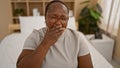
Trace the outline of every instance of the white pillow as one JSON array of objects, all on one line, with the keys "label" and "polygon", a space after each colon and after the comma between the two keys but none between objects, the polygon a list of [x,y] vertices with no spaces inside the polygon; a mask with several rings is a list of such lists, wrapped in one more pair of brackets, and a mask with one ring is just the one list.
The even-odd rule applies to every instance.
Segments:
[{"label": "white pillow", "polygon": [[45,21],[44,16],[21,16],[19,17],[20,23],[20,25],[21,33],[28,34],[30,34],[33,30],[34,29],[39,29],[43,27],[45,27]]},{"label": "white pillow", "polygon": [[[39,29],[46,26],[45,24],[45,20],[44,16],[21,16],[19,17],[20,23],[21,33],[29,35],[33,30],[34,29]],[[70,17],[69,19],[67,28],[72,28],[70,29],[76,30],[75,19],[74,17]]]},{"label": "white pillow", "polygon": [[75,17],[73,16],[71,17],[69,17],[67,28],[74,29],[72,30],[77,30],[76,22],[75,21]]}]

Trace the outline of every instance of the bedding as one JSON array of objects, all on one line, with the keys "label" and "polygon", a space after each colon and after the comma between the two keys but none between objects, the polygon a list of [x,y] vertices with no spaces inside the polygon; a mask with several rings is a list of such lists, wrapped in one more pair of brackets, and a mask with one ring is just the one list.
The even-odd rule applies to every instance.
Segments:
[{"label": "bedding", "polygon": [[[18,34],[12,34],[8,36],[3,39],[0,45],[0,68],[16,68],[16,65],[17,59],[22,50],[24,42],[27,37],[28,36],[23,35],[25,34],[20,33]],[[94,67],[95,68],[113,68],[111,64],[96,50],[93,46],[88,46],[91,54],[92,60]]]},{"label": "bedding", "polygon": [[[22,51],[25,40],[32,31],[33,29],[37,29],[41,28],[45,26],[44,19],[44,17],[42,16],[37,16],[33,17],[32,16],[28,17],[20,17],[19,16],[20,20],[21,33],[14,33],[5,37],[1,42],[0,45],[0,68],[16,68],[16,64],[18,57],[21,52]],[[94,67],[95,68],[113,68],[111,64],[92,46],[88,46],[91,54],[92,60]],[[68,23],[68,27],[66,28],[73,28],[71,29],[76,30],[75,22],[75,18],[74,17],[70,17]]]}]

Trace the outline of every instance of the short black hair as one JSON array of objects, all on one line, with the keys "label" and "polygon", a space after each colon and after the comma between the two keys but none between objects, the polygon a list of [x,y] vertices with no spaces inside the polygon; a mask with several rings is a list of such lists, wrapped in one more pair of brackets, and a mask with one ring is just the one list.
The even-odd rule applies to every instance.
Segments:
[{"label": "short black hair", "polygon": [[58,0],[54,0],[50,2],[49,2],[46,7],[45,10],[45,17],[46,15],[48,10],[51,4],[56,3],[57,2],[63,4],[67,9],[69,14],[69,10],[67,6],[64,2]]}]

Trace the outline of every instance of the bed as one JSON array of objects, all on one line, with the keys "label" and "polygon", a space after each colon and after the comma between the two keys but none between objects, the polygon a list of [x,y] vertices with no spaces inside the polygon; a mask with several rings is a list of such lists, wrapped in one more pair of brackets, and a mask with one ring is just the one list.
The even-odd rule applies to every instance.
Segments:
[{"label": "bed", "polygon": [[[30,16],[32,17],[20,17],[20,21],[21,33],[14,33],[7,36],[1,41],[0,46],[0,68],[16,68],[16,64],[18,57],[22,50],[23,46],[25,40],[32,31],[34,29],[39,29],[39,27],[44,27],[45,25],[44,21],[44,17],[42,16],[34,17]],[[100,53],[91,45],[92,46],[88,46],[92,57],[92,61],[94,66],[94,68],[113,68],[113,67]],[[72,17],[69,19],[69,23],[68,28],[72,28],[72,29],[76,30],[75,23],[72,22],[76,22],[75,21],[74,17]],[[36,25],[35,23],[36,21]]]}]

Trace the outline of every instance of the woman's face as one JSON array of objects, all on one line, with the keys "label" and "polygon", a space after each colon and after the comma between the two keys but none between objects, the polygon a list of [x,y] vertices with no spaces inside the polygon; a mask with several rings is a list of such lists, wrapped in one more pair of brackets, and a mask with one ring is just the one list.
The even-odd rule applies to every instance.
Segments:
[{"label": "woman's face", "polygon": [[57,26],[61,26],[62,28],[66,28],[69,17],[68,16],[68,10],[67,9],[63,4],[59,3],[55,3],[51,5],[50,6],[50,7],[47,12],[46,15],[46,19],[45,17],[46,22],[46,26],[50,29]]}]

